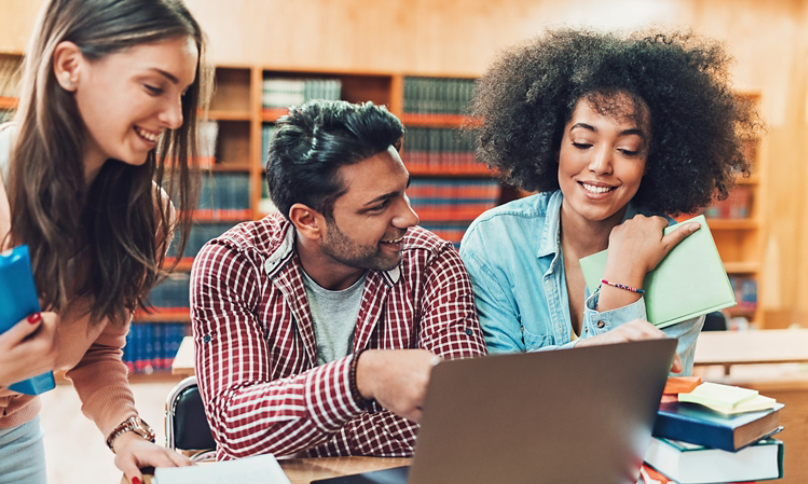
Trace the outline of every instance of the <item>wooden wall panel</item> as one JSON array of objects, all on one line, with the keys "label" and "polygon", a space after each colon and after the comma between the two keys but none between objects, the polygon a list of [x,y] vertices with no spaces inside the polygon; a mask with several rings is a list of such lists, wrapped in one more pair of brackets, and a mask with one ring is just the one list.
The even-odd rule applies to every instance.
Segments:
[{"label": "wooden wall panel", "polygon": [[[761,154],[769,163],[761,177],[764,196],[763,213],[769,230],[760,238],[763,258],[761,305],[783,326],[796,321],[808,326],[808,273],[808,140],[808,11],[807,0],[779,0],[771,3],[754,0],[615,0],[609,3],[596,0],[439,0],[185,0],[207,31],[212,44],[211,59],[220,64],[255,65],[282,68],[345,69],[370,72],[385,71],[431,74],[480,74],[500,50],[530,37],[550,25],[588,25],[603,29],[644,27],[649,25],[685,27],[723,41],[736,59],[732,75],[738,88],[761,93],[761,110],[770,127]],[[23,51],[42,0],[0,0],[0,51]]]}]

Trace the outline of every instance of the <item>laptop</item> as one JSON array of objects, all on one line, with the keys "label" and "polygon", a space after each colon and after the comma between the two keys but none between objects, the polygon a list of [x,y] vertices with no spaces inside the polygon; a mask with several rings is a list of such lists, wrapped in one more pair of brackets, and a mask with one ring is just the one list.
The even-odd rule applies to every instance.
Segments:
[{"label": "laptop", "polygon": [[637,480],[676,347],[676,339],[661,339],[582,348],[442,361],[432,370],[412,466],[315,481],[319,484],[410,484],[483,483],[487,484],[578,483],[635,484]]}]

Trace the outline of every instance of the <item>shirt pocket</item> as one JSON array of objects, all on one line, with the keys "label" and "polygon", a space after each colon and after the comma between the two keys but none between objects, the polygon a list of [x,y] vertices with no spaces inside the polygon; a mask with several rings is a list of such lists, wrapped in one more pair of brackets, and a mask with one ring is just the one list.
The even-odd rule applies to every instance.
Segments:
[{"label": "shirt pocket", "polygon": [[527,331],[523,326],[522,331],[524,344],[527,351],[537,350],[546,346],[553,344],[553,340],[551,335],[547,334],[537,334]]}]

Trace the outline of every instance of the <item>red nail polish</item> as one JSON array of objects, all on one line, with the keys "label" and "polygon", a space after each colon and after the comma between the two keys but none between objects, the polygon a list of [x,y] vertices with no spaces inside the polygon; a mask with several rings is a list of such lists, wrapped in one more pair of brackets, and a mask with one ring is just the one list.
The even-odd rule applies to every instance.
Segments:
[{"label": "red nail polish", "polygon": [[31,324],[36,324],[40,322],[41,320],[41,314],[39,313],[34,313],[27,318],[27,321]]},{"label": "red nail polish", "polygon": [[133,483],[131,484],[141,484],[141,482],[139,478],[137,477],[133,477],[131,482]]}]

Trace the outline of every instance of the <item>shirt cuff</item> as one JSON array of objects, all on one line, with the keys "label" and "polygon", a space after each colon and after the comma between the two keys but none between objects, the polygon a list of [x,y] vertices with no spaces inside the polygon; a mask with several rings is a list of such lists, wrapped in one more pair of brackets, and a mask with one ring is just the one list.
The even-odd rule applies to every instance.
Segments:
[{"label": "shirt cuff", "polygon": [[353,397],[350,386],[350,368],[354,354],[321,366],[307,375],[305,386],[306,390],[306,400],[309,414],[316,426],[327,432],[333,432],[341,428],[346,422],[364,412],[364,409],[359,406]]},{"label": "shirt cuff", "polygon": [[598,312],[596,308],[599,300],[600,290],[598,289],[587,298],[584,317],[586,326],[584,331],[588,333],[588,337],[604,333],[621,325],[636,319],[648,319],[643,295],[633,303],[622,307],[602,312]]}]

